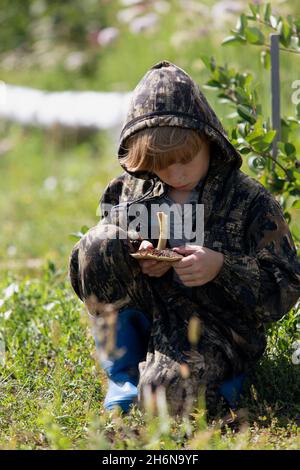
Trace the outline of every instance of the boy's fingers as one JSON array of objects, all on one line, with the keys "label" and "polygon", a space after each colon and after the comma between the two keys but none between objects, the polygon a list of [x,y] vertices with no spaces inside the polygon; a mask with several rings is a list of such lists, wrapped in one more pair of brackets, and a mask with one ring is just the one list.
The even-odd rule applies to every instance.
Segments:
[{"label": "boy's fingers", "polygon": [[154,248],[151,242],[147,240],[143,240],[140,245],[139,250],[144,249]]},{"label": "boy's fingers", "polygon": [[194,260],[192,260],[192,259],[187,257],[180,260],[175,263],[174,264],[174,268],[181,270],[182,270],[191,266],[194,264]]},{"label": "boy's fingers", "polygon": [[141,268],[144,273],[148,273],[148,271],[154,268],[158,263],[157,261],[153,260],[139,260]]},{"label": "boy's fingers", "polygon": [[156,266],[159,262],[154,260],[142,260],[142,263],[144,267],[148,268]]},{"label": "boy's fingers", "polygon": [[170,267],[169,264],[164,263],[162,262],[154,261],[154,264],[150,265],[144,265],[142,269],[143,272],[151,276],[160,276],[164,274]]},{"label": "boy's fingers", "polygon": [[148,274],[150,276],[157,276],[159,277],[163,275],[168,271],[166,270],[160,271],[156,271],[156,270],[154,271],[150,271],[145,274]]}]

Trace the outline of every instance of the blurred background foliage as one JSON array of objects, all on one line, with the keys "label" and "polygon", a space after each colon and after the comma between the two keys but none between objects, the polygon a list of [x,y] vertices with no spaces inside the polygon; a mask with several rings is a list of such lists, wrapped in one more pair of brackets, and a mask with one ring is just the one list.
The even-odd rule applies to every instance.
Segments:
[{"label": "blurred background foliage", "polygon": [[[0,0],[0,80],[6,83],[32,87],[51,91],[68,90],[131,91],[149,67],[160,60],[167,59],[185,69],[202,86],[208,81],[210,74],[201,57],[214,56],[218,64],[227,64],[239,71],[252,73],[264,116],[270,116],[270,71],[264,68],[261,61],[260,48],[254,45],[222,47],[222,41],[236,25],[239,15],[248,9],[248,1],[146,0],[84,0],[60,1],[40,0]],[[115,152],[118,135],[103,131],[89,132],[73,129],[63,129],[55,125],[47,130],[0,121],[0,170],[1,176],[0,199],[0,261],[2,270],[38,270],[45,258],[50,258],[61,267],[66,267],[69,253],[75,241],[69,235],[84,226],[94,226],[98,220],[96,213],[99,198],[110,179],[121,172]],[[292,82],[299,78],[299,55],[281,53],[281,72],[282,114],[295,115],[295,107],[291,100]],[[227,129],[232,125],[230,106],[222,104],[213,90],[203,90]],[[272,3],[273,12],[283,15],[300,16],[299,2],[277,0]],[[245,161],[242,170],[256,177]],[[299,151],[299,140],[294,143]]]}]

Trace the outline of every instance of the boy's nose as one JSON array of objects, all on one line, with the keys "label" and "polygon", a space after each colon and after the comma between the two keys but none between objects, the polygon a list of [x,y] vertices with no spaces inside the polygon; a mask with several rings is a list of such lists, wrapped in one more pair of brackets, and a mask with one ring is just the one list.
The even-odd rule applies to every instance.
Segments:
[{"label": "boy's nose", "polygon": [[171,181],[172,181],[174,185],[179,186],[183,184],[182,182],[183,180],[182,169],[181,171],[177,168],[170,168],[168,172],[168,176]]}]

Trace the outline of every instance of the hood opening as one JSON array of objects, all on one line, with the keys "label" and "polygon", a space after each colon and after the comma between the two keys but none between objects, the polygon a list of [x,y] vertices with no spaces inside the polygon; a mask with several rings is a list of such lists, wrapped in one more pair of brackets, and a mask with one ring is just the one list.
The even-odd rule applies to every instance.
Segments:
[{"label": "hood opening", "polygon": [[[198,86],[186,72],[171,62],[164,60],[150,68],[135,88],[133,92],[128,111],[120,136],[118,154],[119,159],[127,154],[126,143],[130,137],[143,129],[160,126],[175,126],[197,130],[203,132],[210,141],[213,149],[211,153],[212,166],[219,167],[229,164],[237,168],[242,165],[242,159],[240,155],[230,142],[227,135],[215,113]],[[134,177],[144,179],[156,179],[156,175],[148,171],[130,171],[120,162],[123,169]]]}]

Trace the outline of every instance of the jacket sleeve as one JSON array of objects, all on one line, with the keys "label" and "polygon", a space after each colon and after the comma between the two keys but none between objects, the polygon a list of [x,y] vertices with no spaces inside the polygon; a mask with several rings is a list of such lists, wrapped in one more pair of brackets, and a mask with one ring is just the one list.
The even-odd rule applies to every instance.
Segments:
[{"label": "jacket sleeve", "polygon": [[[122,175],[110,181],[105,188],[98,205],[97,214],[101,217],[96,226],[101,225],[111,224],[115,223],[114,219],[112,216],[112,207],[118,205],[122,189]],[[83,301],[84,298],[82,288],[79,271],[79,249],[82,238],[73,246],[69,259],[69,277],[72,287],[79,298]],[[84,235],[88,237],[88,233],[93,230],[95,226],[89,228],[89,231]]]},{"label": "jacket sleeve", "polygon": [[249,247],[247,254],[239,254],[224,252],[224,263],[220,272],[212,282],[221,289],[228,300],[233,302],[244,314],[262,322],[278,321],[295,305],[300,295],[300,265],[294,243],[288,226],[286,222],[280,205],[267,190],[257,195],[251,206],[247,219],[245,236]]}]

